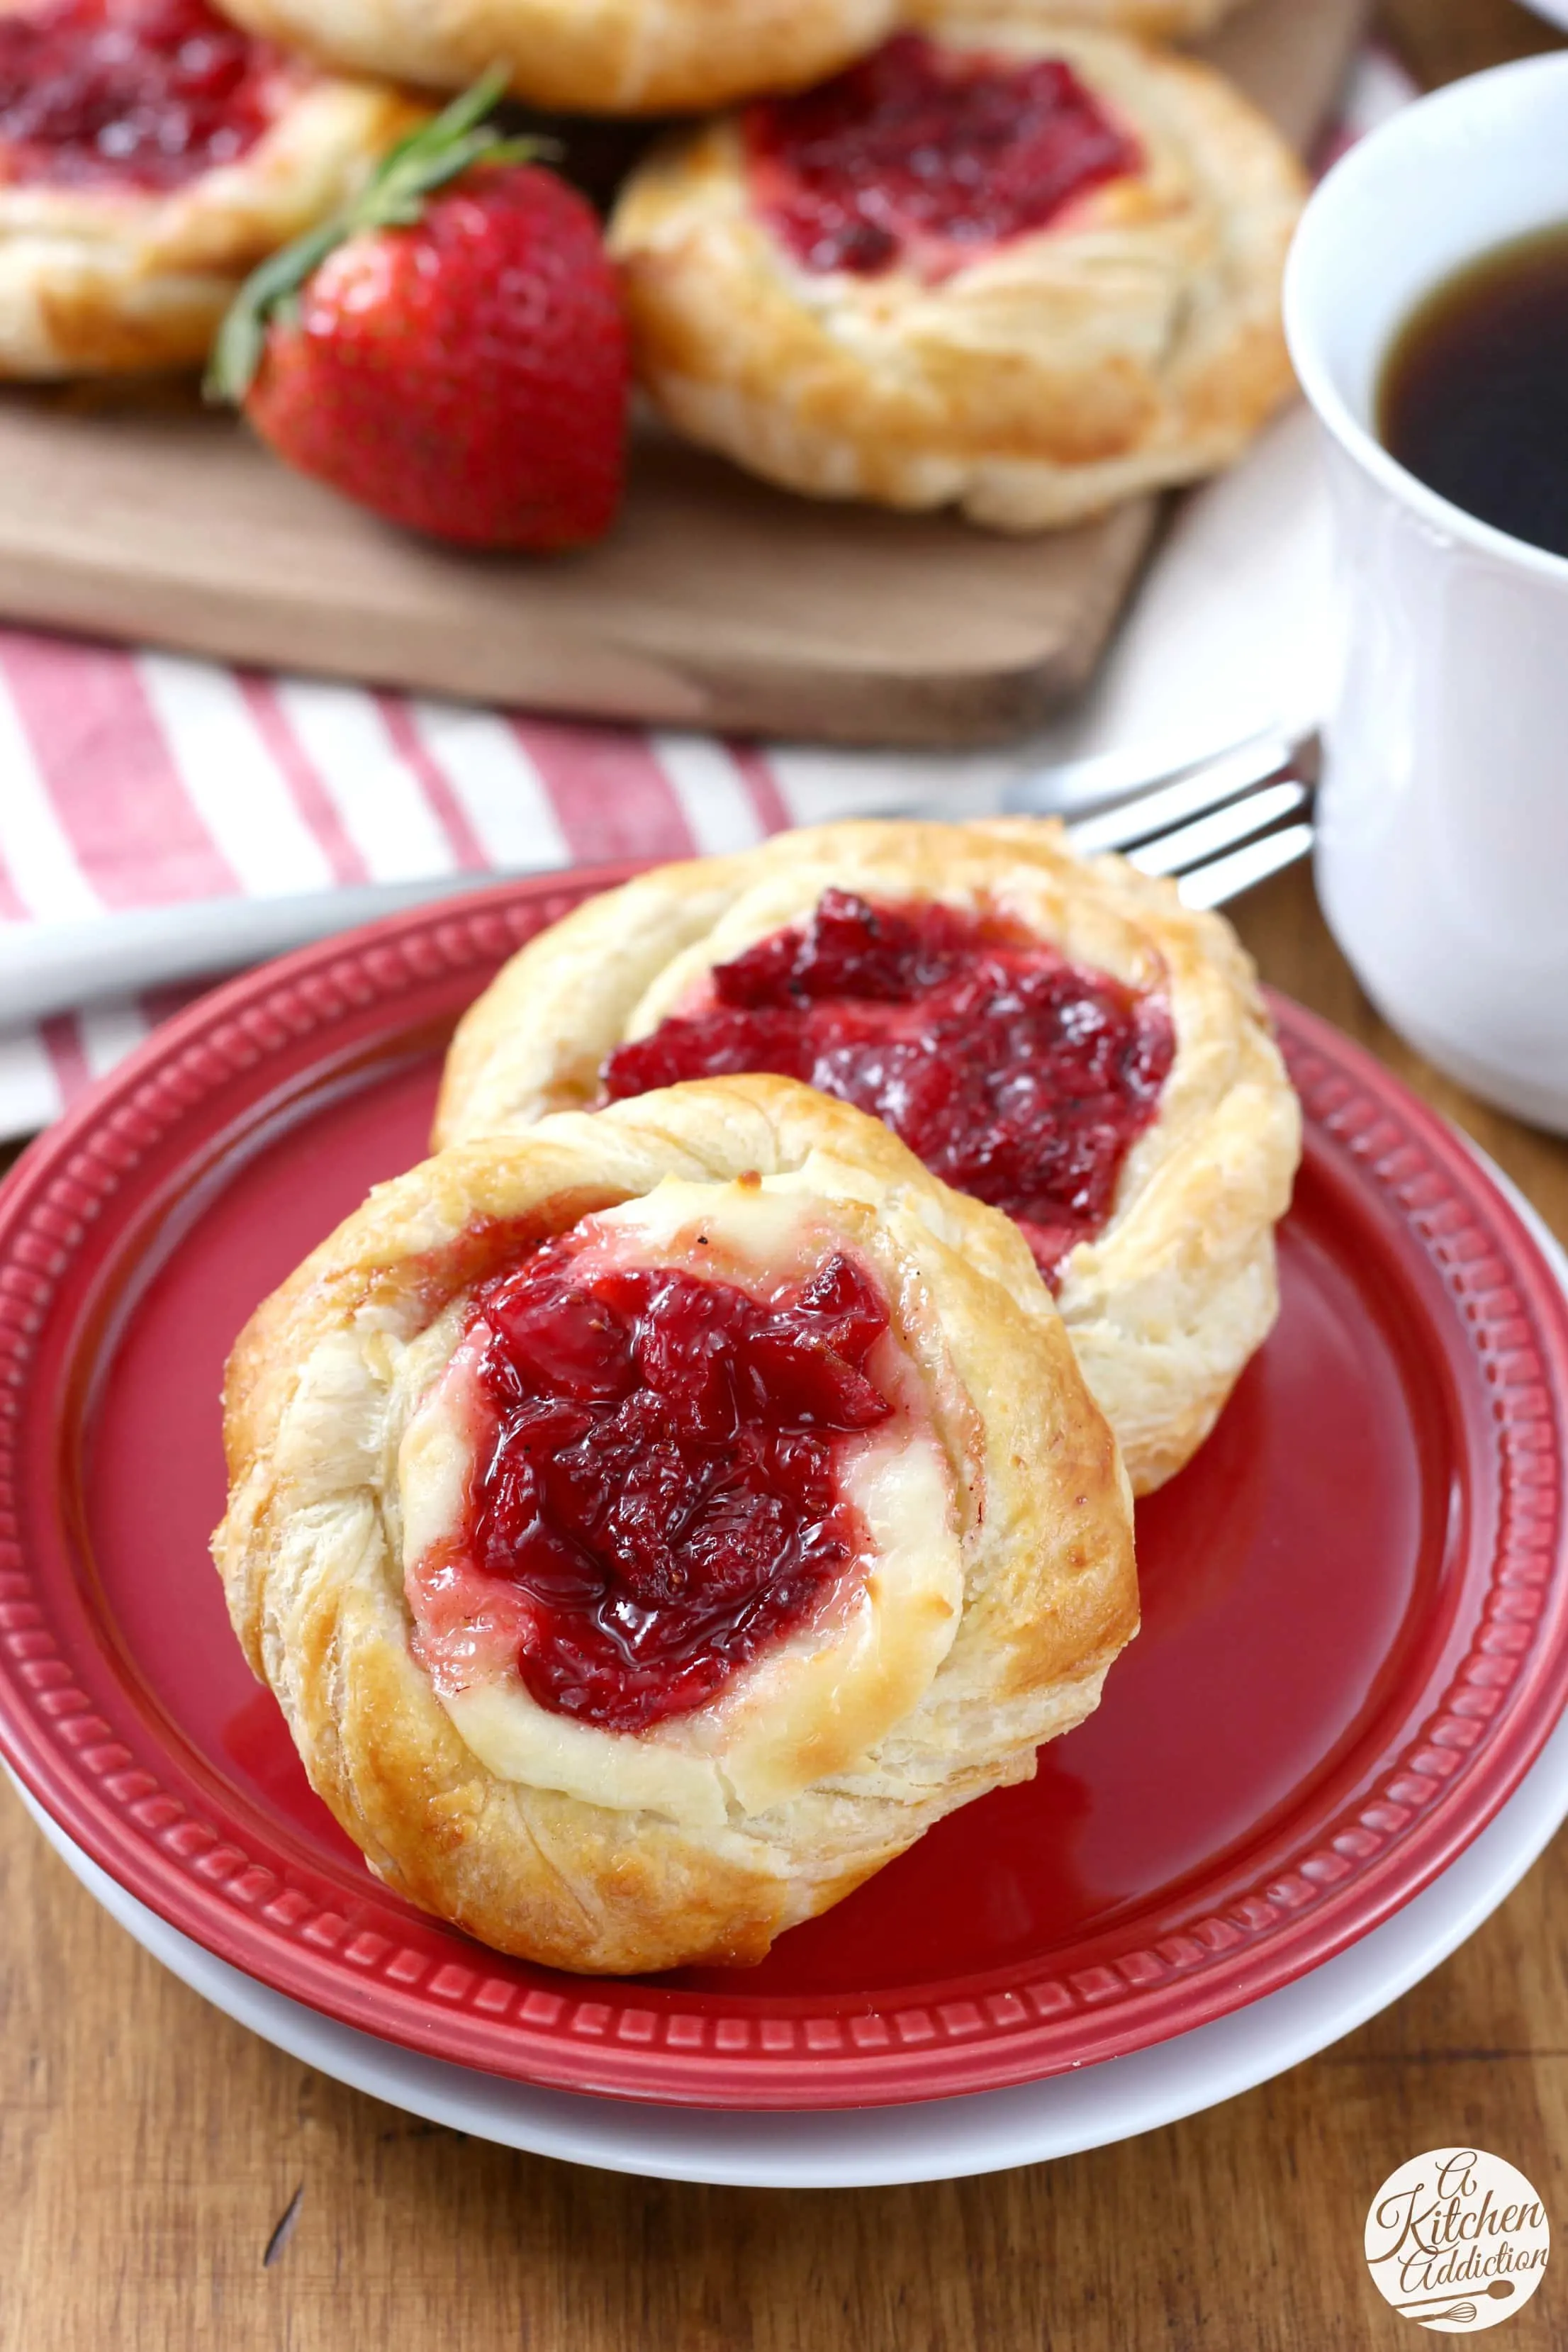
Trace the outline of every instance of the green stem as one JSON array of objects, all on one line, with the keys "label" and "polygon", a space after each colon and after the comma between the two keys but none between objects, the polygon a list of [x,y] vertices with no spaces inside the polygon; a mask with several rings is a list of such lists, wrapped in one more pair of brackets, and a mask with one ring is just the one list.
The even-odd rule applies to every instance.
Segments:
[{"label": "green stem", "polygon": [[549,151],[549,142],[505,136],[483,121],[506,90],[509,76],[498,64],[469,89],[390,148],[360,194],[340,212],[267,257],[245,280],[217,331],[204,386],[208,400],[242,403],[259,365],[269,321],[288,305],[334,247],[354,234],[417,223],[428,196],[477,164],[532,161]]}]

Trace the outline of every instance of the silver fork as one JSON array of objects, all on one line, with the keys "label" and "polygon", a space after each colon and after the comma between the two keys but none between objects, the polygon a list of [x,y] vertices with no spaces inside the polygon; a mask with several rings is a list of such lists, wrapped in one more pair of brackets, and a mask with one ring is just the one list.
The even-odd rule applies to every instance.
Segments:
[{"label": "silver fork", "polygon": [[[1316,769],[1317,740],[1274,730],[1246,740],[1215,757],[1151,779],[1116,760],[1084,761],[1023,780],[1004,795],[1005,813],[1063,814],[1075,846],[1091,854],[1117,848],[1145,872],[1177,876],[1186,902],[1205,908],[1220,904],[1305,854],[1310,845],[1310,806]],[[485,887],[532,869],[517,868],[256,899],[226,898],[122,911],[83,921],[0,925],[0,1030],[95,1001],[235,970],[402,910]],[[972,814],[950,797],[896,813],[932,816]]]},{"label": "silver fork", "polygon": [[1273,732],[1255,737],[1164,784],[1067,824],[1072,846],[1086,856],[1118,850],[1143,873],[1176,877],[1181,897],[1187,905],[1206,909],[1222,905],[1306,856],[1312,845],[1311,812],[1321,750],[1315,733],[1293,739]]},{"label": "silver fork", "polygon": [[1105,755],[1063,764],[1018,780],[1001,793],[998,809],[978,807],[973,793],[949,791],[890,809],[885,804],[872,814],[960,823],[994,814],[1060,816],[1073,846],[1087,856],[1117,850],[1143,873],[1176,877],[1184,902],[1202,908],[1221,905],[1310,853],[1312,842],[1310,814],[1321,749],[1316,731],[1293,732],[1274,726],[1152,777],[1121,754]]}]

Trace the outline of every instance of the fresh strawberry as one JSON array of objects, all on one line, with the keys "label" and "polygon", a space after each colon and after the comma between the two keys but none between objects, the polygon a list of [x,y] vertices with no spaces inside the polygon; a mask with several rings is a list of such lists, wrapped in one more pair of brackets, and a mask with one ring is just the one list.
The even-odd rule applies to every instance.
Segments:
[{"label": "fresh strawberry", "polygon": [[616,282],[590,206],[553,173],[527,160],[528,142],[503,140],[478,121],[497,95],[488,79],[393,150],[360,199],[341,217],[274,256],[247,280],[218,337],[208,386],[216,395],[241,402],[255,428],[286,461],[397,523],[472,546],[553,551],[594,541],[611,527],[621,495],[629,362]]}]

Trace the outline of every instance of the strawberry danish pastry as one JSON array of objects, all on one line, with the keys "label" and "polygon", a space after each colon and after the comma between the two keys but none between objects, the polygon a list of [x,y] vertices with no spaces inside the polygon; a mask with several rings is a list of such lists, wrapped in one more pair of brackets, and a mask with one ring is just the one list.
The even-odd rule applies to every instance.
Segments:
[{"label": "strawberry danish pastry", "polygon": [[393,142],[422,119],[422,110],[388,88],[331,79],[239,31],[199,0],[0,0],[0,376],[46,378],[199,363],[242,278],[266,255],[338,208]]},{"label": "strawberry danish pastry", "polygon": [[514,93],[535,105],[601,116],[699,111],[758,91],[798,88],[838,68],[880,39],[897,20],[899,0],[222,0],[227,13],[255,31],[300,46],[339,66],[441,88],[461,88],[499,63],[508,68]]},{"label": "strawberry danish pastry", "polygon": [[1057,1297],[1089,1382],[1121,1442],[1135,1491],[1150,1492],[1181,1467],[1202,1442],[1278,1310],[1273,1227],[1287,1207],[1300,1146],[1300,1111],[1266,1020],[1249,962],[1227,925],[1117,858],[1078,859],[1055,824],[1015,820],[960,826],[867,822],[781,835],[752,852],[661,868],[583,906],[516,955],[462,1021],[449,1055],[436,1132],[438,1143],[525,1125],[551,1112],[714,1074],[764,1069],[793,1076],[879,1117],[945,1181],[1009,1214]]},{"label": "strawberry danish pastry", "polygon": [[1036,1747],[1082,1719],[1138,1620],[1129,1490],[1117,1449],[1016,1228],[933,1179],[879,1122],[784,1078],[754,1076],[699,1083],[453,1149],[379,1189],[256,1315],[231,1359],[225,1394],[231,1502],[214,1545],[234,1623],[255,1671],[277,1694],[313,1784],[390,1885],[495,1947],[572,1969],[621,1972],[759,1958],[780,1931],[830,1906],[957,1805],[1033,1773]]},{"label": "strawberry danish pastry", "polygon": [[955,504],[978,523],[1018,532],[1079,521],[1134,493],[1201,477],[1232,460],[1292,387],[1279,309],[1283,260],[1304,191],[1298,163],[1267,120],[1210,68],[1107,33],[1022,18],[1002,8],[929,32],[906,31],[834,79],[801,96],[766,99],[657,152],[635,172],[616,207],[611,244],[623,268],[639,371],[653,399],[677,428],[754,471],[806,494],[920,509]]}]

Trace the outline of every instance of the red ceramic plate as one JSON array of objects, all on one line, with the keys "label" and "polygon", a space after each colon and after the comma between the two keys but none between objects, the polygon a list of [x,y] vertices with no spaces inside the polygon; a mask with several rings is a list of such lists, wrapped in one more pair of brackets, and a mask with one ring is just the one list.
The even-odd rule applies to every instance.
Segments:
[{"label": "red ceramic plate", "polygon": [[386,1895],[309,1790],[271,1699],[253,1685],[228,1629],[205,1543],[224,1500],[216,1398],[224,1352],[249,1309],[367,1189],[420,1155],[446,1033],[505,952],[616,874],[499,890],[299,955],[207,998],[165,1029],[25,1159],[0,1194],[0,1736],[13,1766],[74,1840],[136,1896],[210,1950],[294,1998],[416,2050],[539,2084],[715,2106],[831,2107],[995,2088],[1134,2050],[1215,2018],[1296,1978],[1364,1933],[1441,1871],[1516,1787],[1560,1712],[1568,1650],[1562,1461],[1568,1318],[1553,1278],[1510,1207],[1442,1124],[1356,1048],[1293,1006],[1276,1008],[1308,1119],[1307,1158],[1282,1243],[1283,1317],[1197,1462],[1139,1513],[1145,1625],[1089,1723],[1044,1754],[1037,1780],[966,1809],[826,1917],[791,1933],[762,1968],[634,1982],[574,1979],[496,1956]]}]

